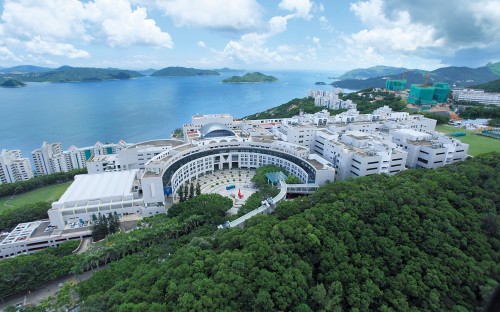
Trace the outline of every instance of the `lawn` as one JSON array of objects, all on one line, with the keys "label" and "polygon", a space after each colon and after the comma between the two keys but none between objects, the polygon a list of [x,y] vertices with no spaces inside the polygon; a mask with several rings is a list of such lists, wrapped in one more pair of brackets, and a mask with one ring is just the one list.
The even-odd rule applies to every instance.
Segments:
[{"label": "lawn", "polygon": [[26,204],[38,202],[43,201],[51,201],[59,199],[66,190],[71,185],[72,181],[67,181],[69,182],[59,184],[51,185],[22,194],[18,196],[14,196],[11,200],[7,197],[0,198],[0,209],[7,207],[18,207]]},{"label": "lawn", "polygon": [[476,132],[447,125],[437,125],[436,130],[443,133],[448,134],[452,132],[465,132],[467,135],[463,137],[455,137],[464,143],[469,144],[468,154],[474,156],[484,153],[491,152],[500,152],[500,140],[492,138],[481,136],[476,134]]}]

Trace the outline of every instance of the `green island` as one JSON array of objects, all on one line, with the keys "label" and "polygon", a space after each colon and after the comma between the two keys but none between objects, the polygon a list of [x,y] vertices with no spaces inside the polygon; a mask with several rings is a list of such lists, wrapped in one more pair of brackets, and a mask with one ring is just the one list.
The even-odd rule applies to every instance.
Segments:
[{"label": "green island", "polygon": [[0,78],[7,75],[17,80],[27,82],[54,82],[58,83],[67,82],[85,82],[111,80],[125,80],[145,76],[135,71],[107,68],[106,69],[100,68],[92,68],[78,67],[62,66],[62,67],[46,72],[37,72],[13,74],[12,73],[0,75]]},{"label": "green island", "polygon": [[0,84],[0,87],[11,88],[17,88],[26,86],[26,84],[18,80],[13,79],[9,79]]},{"label": "green island", "polygon": [[211,70],[207,70],[191,68],[181,67],[168,67],[157,71],[151,74],[151,76],[158,77],[171,76],[169,77],[182,76],[201,76],[216,75],[220,75],[219,72]]},{"label": "green island", "polygon": [[500,153],[491,153],[433,170],[422,169],[407,170],[393,176],[375,175],[327,184],[312,195],[282,202],[273,214],[256,216],[247,222],[244,228],[216,229],[216,225],[225,219],[225,211],[232,205],[231,200],[216,194],[202,194],[175,205],[166,214],[144,219],[134,231],[112,234],[82,254],[67,254],[73,245],[0,261],[0,296],[34,288],[55,277],[69,273],[78,274],[88,270],[96,270],[87,281],[65,284],[56,298],[50,297],[35,307],[28,307],[26,311],[64,310],[79,307],[79,311],[176,311],[199,310],[242,311],[250,310],[265,311],[471,311],[483,308],[497,285],[500,271],[500,217],[498,210],[500,203]]},{"label": "green island", "polygon": [[226,83],[250,83],[271,82],[275,82],[279,80],[276,77],[268,75],[263,74],[259,72],[252,72],[254,73],[249,73],[245,74],[242,76],[234,76],[225,79],[221,82]]}]

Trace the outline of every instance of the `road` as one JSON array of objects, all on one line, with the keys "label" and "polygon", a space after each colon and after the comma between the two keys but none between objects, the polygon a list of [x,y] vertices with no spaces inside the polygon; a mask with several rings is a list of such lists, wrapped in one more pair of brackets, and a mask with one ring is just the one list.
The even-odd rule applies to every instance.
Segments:
[{"label": "road", "polygon": [[44,300],[50,296],[55,296],[60,289],[59,284],[72,280],[78,283],[88,279],[96,272],[106,267],[105,265],[97,270],[89,271],[84,273],[77,276],[73,274],[64,276],[61,277],[46,283],[43,287],[35,291],[33,291],[29,294],[23,294],[17,295],[13,297],[7,298],[5,302],[0,303],[0,312],[10,306],[14,306],[19,303],[24,303],[25,298],[26,296],[26,304],[37,304]]}]

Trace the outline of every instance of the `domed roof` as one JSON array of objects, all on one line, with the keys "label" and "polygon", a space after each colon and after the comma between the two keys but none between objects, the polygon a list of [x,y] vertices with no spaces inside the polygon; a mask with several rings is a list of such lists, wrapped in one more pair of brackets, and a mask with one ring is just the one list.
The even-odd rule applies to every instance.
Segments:
[{"label": "domed roof", "polygon": [[235,134],[234,133],[230,128],[223,124],[219,123],[210,123],[208,124],[203,126],[200,130],[202,138],[219,137],[230,136],[234,136]]}]

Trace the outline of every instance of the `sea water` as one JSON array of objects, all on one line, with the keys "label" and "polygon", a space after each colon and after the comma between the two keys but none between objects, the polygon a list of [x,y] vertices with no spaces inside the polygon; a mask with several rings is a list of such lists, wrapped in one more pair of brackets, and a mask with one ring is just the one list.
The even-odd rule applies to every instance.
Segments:
[{"label": "sea water", "polygon": [[160,138],[168,138],[174,129],[191,122],[192,114],[205,114],[228,113],[239,118],[285,103],[294,98],[302,98],[306,96],[309,89],[332,89],[332,86],[316,86],[314,82],[321,81],[330,83],[329,77],[336,73],[328,72],[304,72],[264,72],[278,78],[279,82],[269,83],[226,84],[220,81],[233,74],[223,74],[219,76],[181,77],[142,77],[137,79],[117,81],[63,83],[29,83],[23,88],[0,88],[0,149],[20,149],[26,157],[30,157],[31,151],[41,146],[43,141],[63,143],[63,149],[67,149],[72,145],[79,147],[90,146],[98,141],[116,143],[121,139],[131,143]]}]

